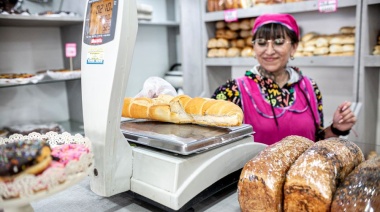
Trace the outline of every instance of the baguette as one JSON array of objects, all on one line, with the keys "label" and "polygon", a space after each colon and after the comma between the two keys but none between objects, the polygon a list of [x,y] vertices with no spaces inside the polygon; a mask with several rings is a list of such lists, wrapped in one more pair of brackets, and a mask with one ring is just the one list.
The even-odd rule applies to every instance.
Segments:
[{"label": "baguette", "polygon": [[160,95],[159,97],[150,99],[151,98],[132,98],[128,97],[124,99],[122,114],[123,117],[140,119],[147,119],[165,122],[175,123],[179,124],[188,123],[212,126],[223,126],[225,127],[238,126],[242,125],[243,115],[242,109],[234,103],[228,101],[197,97],[193,98],[186,95],[179,95],[175,97],[167,95]]},{"label": "baguette", "polygon": [[285,211],[330,211],[331,202],[337,186],[354,168],[364,160],[363,154],[358,146],[352,142],[338,138],[330,138],[316,143],[301,155],[290,168],[286,176],[284,188],[284,207]]},{"label": "baguette", "polygon": [[305,151],[314,144],[314,142],[306,138],[299,136],[288,136],[277,143],[269,146],[252,159],[246,163],[242,170],[238,184],[238,200],[242,211],[274,211],[272,212],[282,211],[283,193],[283,186],[286,174],[292,163]]}]

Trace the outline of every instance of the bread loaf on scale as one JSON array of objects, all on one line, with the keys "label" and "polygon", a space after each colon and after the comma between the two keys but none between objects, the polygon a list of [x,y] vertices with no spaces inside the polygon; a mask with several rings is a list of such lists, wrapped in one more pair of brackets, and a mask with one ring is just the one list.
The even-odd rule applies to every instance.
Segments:
[{"label": "bread loaf on scale", "polygon": [[128,97],[124,99],[122,114],[123,117],[139,119],[146,119],[181,124],[189,123],[212,126],[221,126],[225,127],[238,126],[242,124],[243,117],[243,113],[240,107],[233,103],[228,101],[197,97],[193,98],[186,95],[179,95],[174,97],[169,95],[161,95],[156,98],[147,98],[143,97],[135,98]]}]

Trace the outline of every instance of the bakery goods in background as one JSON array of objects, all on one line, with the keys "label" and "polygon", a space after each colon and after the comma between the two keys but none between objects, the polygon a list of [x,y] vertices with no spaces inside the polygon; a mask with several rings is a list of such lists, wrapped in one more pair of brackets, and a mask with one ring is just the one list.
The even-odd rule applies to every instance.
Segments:
[{"label": "bakery goods in background", "polygon": [[377,37],[377,42],[376,40],[377,43],[373,48],[372,54],[375,55],[380,55],[380,32],[379,35]]},{"label": "bakery goods in background", "polygon": [[197,97],[193,98],[186,95],[171,96],[169,95],[161,95],[156,98],[151,98],[141,97],[137,98],[127,97],[124,100],[122,111],[122,117],[138,119],[145,119],[180,124],[190,123],[194,124],[212,126],[221,126],[225,127],[238,126],[242,125],[243,113],[240,107],[233,103],[228,101]]},{"label": "bakery goods in background", "polygon": [[344,26],[340,28],[338,33],[334,34],[320,34],[316,32],[308,32],[302,36],[298,47],[296,52],[294,56],[296,57],[319,56],[353,56],[355,51],[355,26]]},{"label": "bakery goods in background", "polygon": [[64,129],[60,124],[56,123],[46,123],[42,124],[24,124],[14,125],[4,126],[2,130],[4,136],[0,136],[1,137],[7,137],[13,134],[28,135],[34,132],[38,133],[43,134],[50,132],[62,133],[66,131]]},{"label": "bakery goods in background", "polygon": [[282,211],[283,199],[283,187],[285,180],[286,173],[295,160],[309,148],[314,144],[314,142],[306,138],[298,136],[288,136],[277,143],[269,146],[245,164],[242,170],[238,183],[238,199],[240,207],[243,212],[248,211]]},{"label": "bakery goods in background", "polygon": [[262,6],[276,4],[290,3],[297,2],[301,2],[305,0],[207,0],[207,3],[206,8],[207,12],[213,12],[231,9],[241,9],[253,7],[258,6]]},{"label": "bakery goods in background", "polygon": [[339,183],[343,181],[348,174],[358,165],[365,160],[362,151],[357,145],[350,141],[339,138],[330,138],[316,143],[302,154],[292,165],[286,175],[286,178],[284,186],[284,207],[285,211],[301,211],[306,208],[310,211],[330,211],[331,203],[334,194]]},{"label": "bakery goods in background", "polygon": [[251,30],[254,24],[255,18],[248,18],[246,19],[242,19],[236,22],[231,22],[219,21],[215,22],[215,37],[210,38],[207,43],[207,57],[213,58],[214,57],[253,57],[252,35]]},{"label": "bakery goods in background", "polygon": [[333,198],[331,209],[331,211],[380,211],[380,157],[375,157],[370,159],[363,162],[350,173],[339,186],[336,191]]}]

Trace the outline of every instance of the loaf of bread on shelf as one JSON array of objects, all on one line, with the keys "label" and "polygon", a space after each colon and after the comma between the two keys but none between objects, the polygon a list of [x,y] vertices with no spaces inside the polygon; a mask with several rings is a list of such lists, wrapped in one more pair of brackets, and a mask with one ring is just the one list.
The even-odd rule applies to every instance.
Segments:
[{"label": "loaf of bread on shelf", "polygon": [[286,176],[284,187],[284,207],[285,211],[303,211],[307,209],[309,211],[330,211],[332,199],[338,184],[343,181],[346,176],[358,165],[364,160],[363,154],[357,145],[350,141],[339,138],[330,138],[316,143],[301,155],[290,168]]},{"label": "loaf of bread on shelf", "polygon": [[178,124],[185,123],[189,123],[212,126],[238,126],[242,124],[243,117],[243,113],[240,107],[233,103],[228,101],[197,97],[193,98],[186,95],[179,95],[175,97],[168,98],[166,94],[166,97],[159,96],[159,97],[150,99],[148,98],[134,98],[128,97],[124,99],[122,114],[123,117],[132,118],[138,118],[147,119],[165,122],[178,123]]},{"label": "loaf of bread on shelf", "polygon": [[345,178],[343,183],[338,187],[334,195],[333,202],[332,201],[331,211],[380,211],[380,157],[376,157],[370,159],[363,162],[357,167]]},{"label": "loaf of bread on shelf", "polygon": [[298,136],[288,136],[277,143],[269,146],[245,164],[241,173],[238,185],[238,200],[242,211],[282,211],[283,191],[283,186],[286,174],[291,165],[301,154],[314,144],[314,142],[306,138]]},{"label": "loaf of bread on shelf", "polygon": [[241,52],[241,49],[240,48],[232,47],[227,50],[227,55],[225,56],[230,57],[239,57]]}]

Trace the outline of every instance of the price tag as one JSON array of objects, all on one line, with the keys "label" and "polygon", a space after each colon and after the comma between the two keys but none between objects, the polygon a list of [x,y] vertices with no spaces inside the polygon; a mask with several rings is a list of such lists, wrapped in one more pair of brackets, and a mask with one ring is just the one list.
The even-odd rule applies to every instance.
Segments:
[{"label": "price tag", "polygon": [[76,43],[66,43],[65,47],[65,51],[66,57],[75,57],[77,52],[76,51]]},{"label": "price tag", "polygon": [[224,16],[225,22],[233,22],[238,20],[237,14],[237,10],[235,9],[231,9],[229,10],[224,10]]},{"label": "price tag", "polygon": [[337,0],[318,0],[318,4],[319,12],[323,13],[336,12],[337,10]]}]

